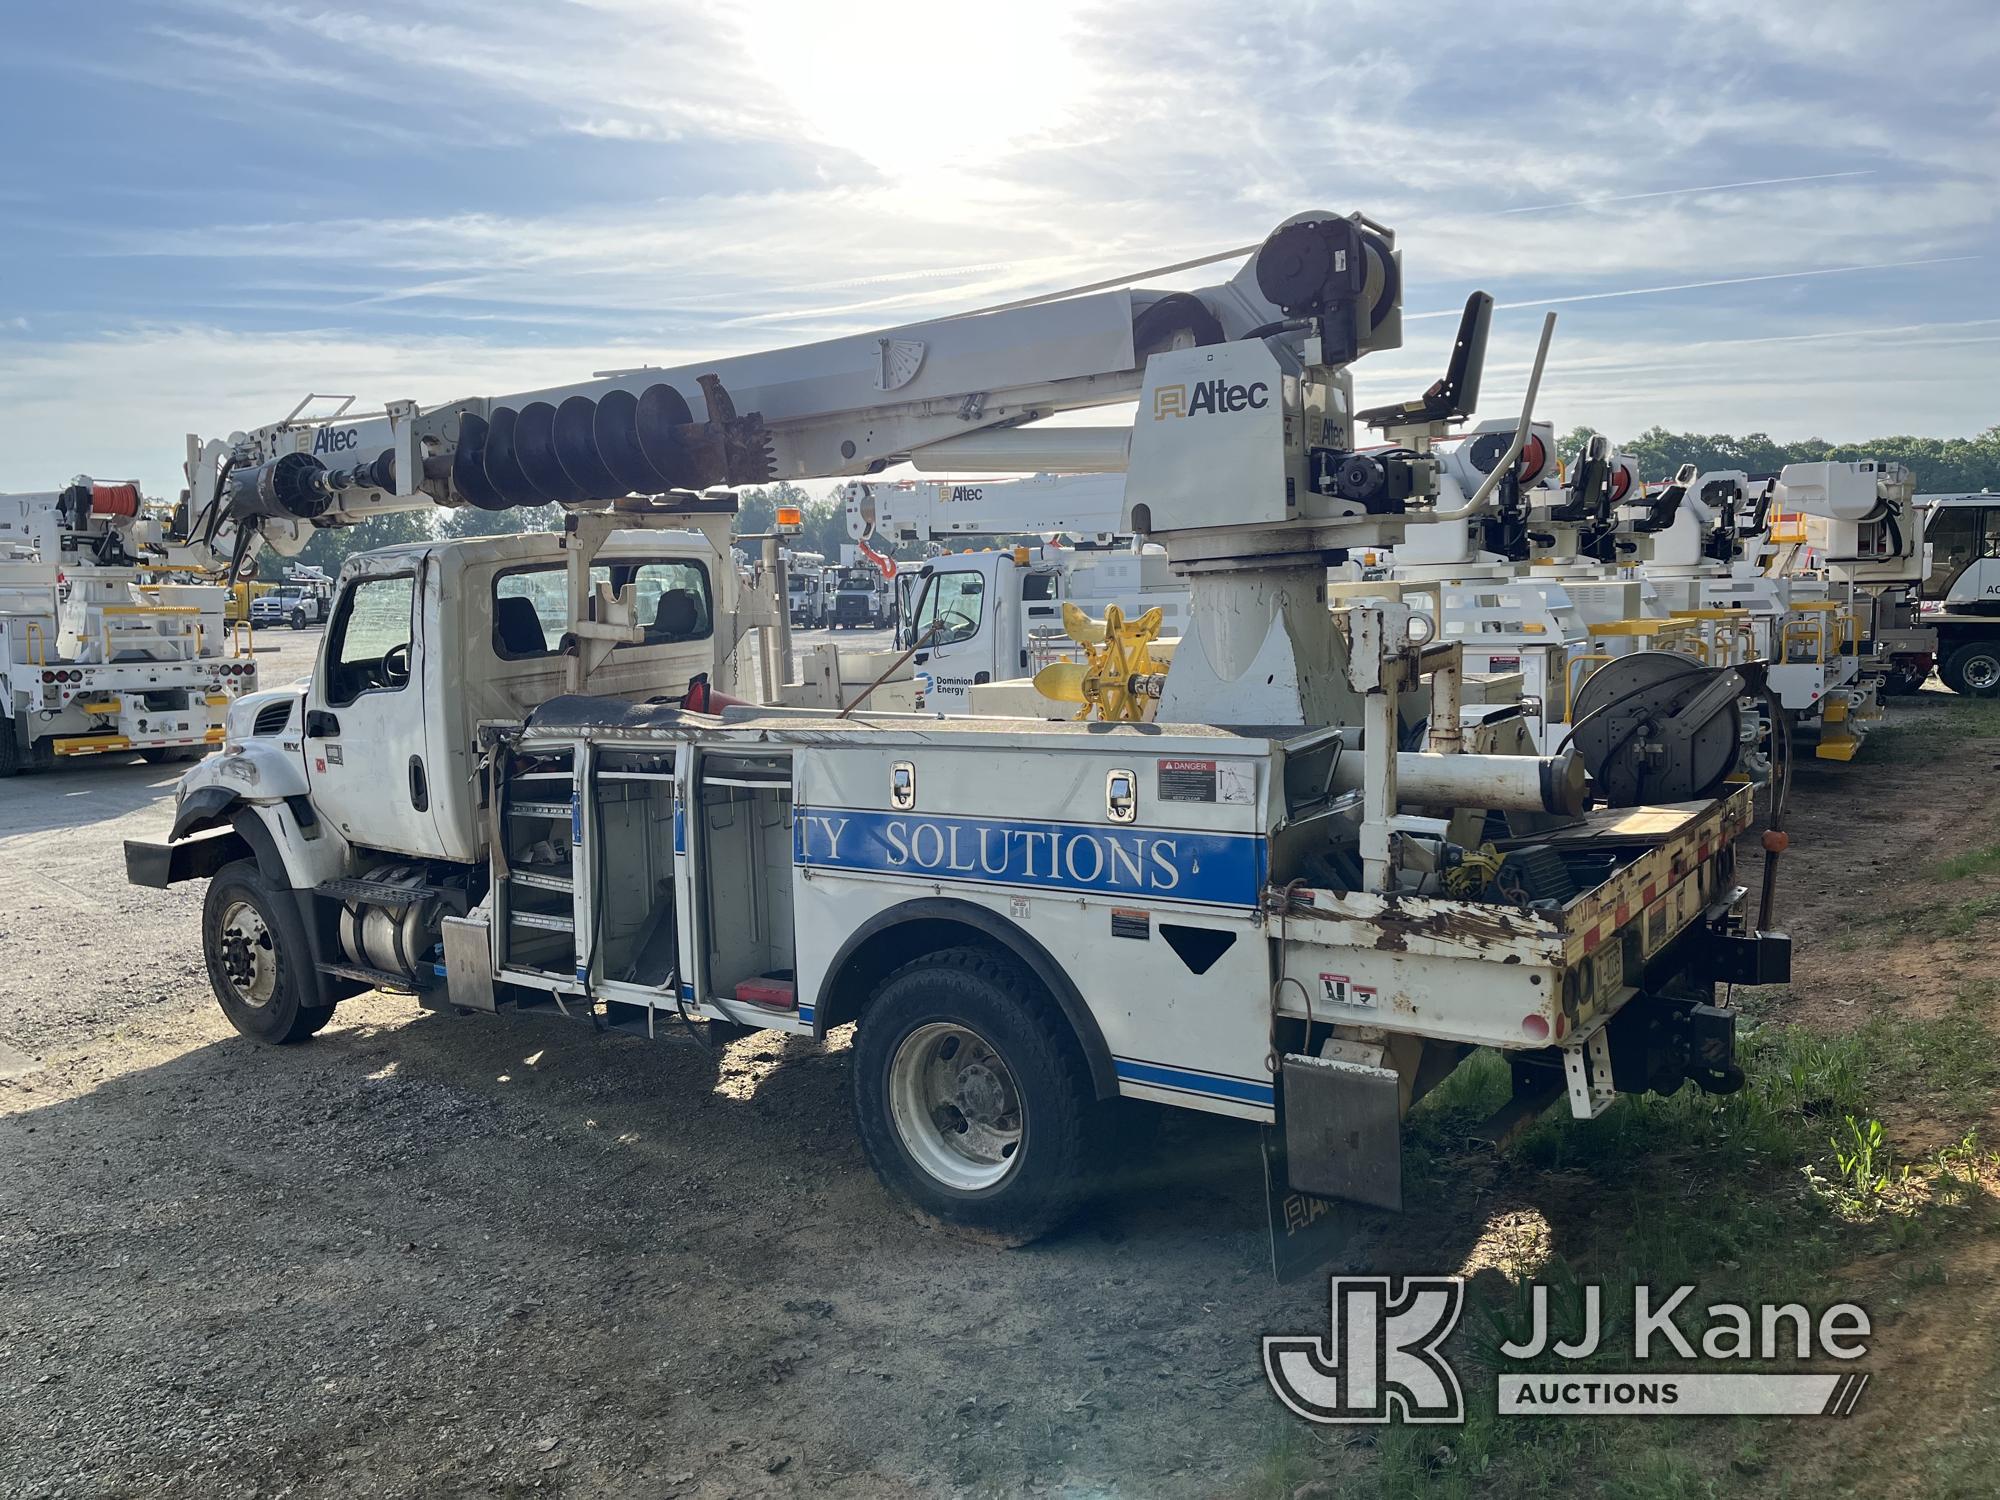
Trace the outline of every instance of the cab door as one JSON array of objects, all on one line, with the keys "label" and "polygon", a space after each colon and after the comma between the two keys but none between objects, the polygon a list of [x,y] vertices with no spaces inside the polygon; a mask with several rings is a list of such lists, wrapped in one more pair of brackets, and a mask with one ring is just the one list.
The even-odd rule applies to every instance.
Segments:
[{"label": "cab door", "polygon": [[425,695],[412,684],[422,680],[422,559],[395,558],[350,579],[340,592],[305,699],[304,750],[315,810],[353,844],[431,858],[443,853],[431,809],[431,768],[426,757]]},{"label": "cab door", "polygon": [[927,710],[956,715],[970,712],[970,687],[994,680],[994,611],[986,571],[975,566],[931,570],[917,603],[912,640],[920,645],[913,658]]}]

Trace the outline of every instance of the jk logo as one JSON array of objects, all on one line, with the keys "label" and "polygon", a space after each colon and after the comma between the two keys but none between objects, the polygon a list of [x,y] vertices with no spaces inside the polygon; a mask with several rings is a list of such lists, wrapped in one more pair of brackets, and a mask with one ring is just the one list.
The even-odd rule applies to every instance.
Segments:
[{"label": "jk logo", "polygon": [[1463,1423],[1463,1396],[1455,1373],[1438,1350],[1461,1316],[1465,1281],[1458,1277],[1331,1277],[1329,1332],[1325,1338],[1266,1335],[1262,1342],[1266,1376],[1281,1401],[1302,1419],[1321,1424],[1386,1423],[1395,1409],[1405,1423]]}]

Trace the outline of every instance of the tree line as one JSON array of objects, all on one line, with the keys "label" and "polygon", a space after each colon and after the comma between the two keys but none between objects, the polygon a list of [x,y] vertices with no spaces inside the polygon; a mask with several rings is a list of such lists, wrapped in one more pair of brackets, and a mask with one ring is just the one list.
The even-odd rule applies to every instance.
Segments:
[{"label": "tree line", "polygon": [[[1657,425],[1634,438],[1619,440],[1613,446],[1634,459],[1643,479],[1668,480],[1683,463],[1694,463],[1698,470],[1741,470],[1750,474],[1775,473],[1787,463],[1873,460],[1902,462],[1913,471],[1919,493],[1958,493],[2000,488],[2000,426],[1991,427],[1971,438],[1886,437],[1863,442],[1829,443],[1816,437],[1786,444],[1759,432],[1745,435],[1673,433]],[[1573,457],[1591,437],[1591,429],[1577,428],[1559,444],[1565,458]]]}]

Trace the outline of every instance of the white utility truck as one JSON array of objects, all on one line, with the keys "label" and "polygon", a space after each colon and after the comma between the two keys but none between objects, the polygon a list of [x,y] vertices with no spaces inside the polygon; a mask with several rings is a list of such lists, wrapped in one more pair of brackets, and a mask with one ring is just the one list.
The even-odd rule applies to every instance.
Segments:
[{"label": "white utility truck", "polygon": [[285,579],[268,593],[259,594],[251,601],[249,617],[253,625],[260,627],[287,625],[295,631],[326,623],[330,607],[332,580],[319,568],[299,565],[287,570]]},{"label": "white utility truck", "polygon": [[1950,495],[1919,495],[1914,501],[1923,526],[1925,564],[1921,593],[1924,609],[1920,623],[1935,633],[1939,677],[1951,691],[1965,696],[2000,697],[2000,494],[1979,492]]},{"label": "white utility truck", "polygon": [[941,544],[1021,536],[1038,537],[1040,544],[944,551],[904,571],[915,573],[901,636],[913,648],[925,708],[954,715],[976,712],[973,688],[1024,679],[1074,647],[1063,633],[1063,605],[1070,602],[1098,619],[1113,604],[1134,619],[1152,607],[1162,610],[1162,635],[1179,637],[1190,599],[1186,582],[1170,568],[1164,548],[1140,546],[1119,531],[1124,515],[1125,474],[1108,472],[1007,478],[977,482],[852,482],[841,492],[847,528],[859,544]]},{"label": "white utility truck", "polygon": [[824,556],[815,552],[793,551],[785,558],[787,590],[791,625],[801,629],[817,629],[827,624],[827,565]]},{"label": "white utility truck", "polygon": [[831,629],[877,629],[889,627],[896,617],[896,598],[891,575],[875,562],[863,560],[859,548],[852,543],[842,545],[842,563],[827,570],[829,602],[826,621]]},{"label": "white utility truck", "polygon": [[[147,886],[208,877],[202,941],[217,999],[241,1032],[278,1043],[308,1037],[357,989],[402,987],[459,1012],[540,1011],[647,1036],[706,1035],[719,1023],[815,1038],[854,1022],[853,1113],[880,1178],[928,1220],[1021,1241],[1062,1219],[1090,1177],[1092,1138],[1113,1100],[1138,1098],[1262,1123],[1280,1267],[1317,1259],[1339,1203],[1399,1207],[1402,1117],[1476,1046],[1500,1048],[1514,1063],[1513,1124],[1560,1098],[1588,1118],[1626,1090],[1739,1087],[1732,1018],[1714,984],[1782,979],[1790,945],[1738,916],[1733,842],[1752,822],[1752,797],[1687,757],[1681,707],[1744,692],[1738,675],[1695,670],[1605,703],[1581,754],[1534,755],[1514,705],[1462,707],[1459,656],[1398,605],[1330,611],[1326,568],[1349,547],[1389,545],[1435,501],[1433,442],[1474,399],[1492,300],[1472,299],[1449,376],[1419,401],[1356,415],[1351,366],[1400,342],[1399,263],[1391,232],[1365,218],[1310,214],[1281,225],[1231,281],[1193,294],[1117,290],[727,361],[702,372],[706,420],[633,384],[691,384],[694,371],[649,371],[529,397],[394,410],[341,446],[388,456],[344,482],[309,460],[326,433],[286,424],[198,450],[234,463],[234,524],[428,504],[561,491],[573,509],[564,536],[402,547],[349,562],[311,684],[243,706],[221,753],[184,779],[169,839],[127,845],[130,877]],[[682,591],[662,592],[651,622],[613,549],[644,558],[647,523],[690,525],[731,502],[701,486],[866,472],[880,462],[1043,471],[1091,447],[1130,466],[1122,530],[1160,543],[1192,589],[1189,624],[1165,679],[1118,685],[1159,699],[1156,723],[1006,721],[728,704],[683,686],[694,661],[648,635]],[[517,658],[498,594],[511,571],[559,569],[567,587],[567,626]],[[574,413],[546,484],[522,487],[536,404]],[[1022,418],[1138,398],[1132,428],[1037,430]],[[1618,789],[1642,766],[1658,803],[1587,810],[1585,765],[1598,787]],[[1354,465],[1357,420],[1397,446]],[[631,438],[634,403],[684,419]],[[1430,750],[1402,750],[1414,719],[1428,718]]]},{"label": "white utility truck", "polygon": [[152,581],[153,576],[199,568],[200,561],[166,540],[168,524],[150,511],[136,483],[103,483],[81,475],[59,492],[0,495],[0,776],[54,765],[60,758],[133,751],[155,761],[195,757],[222,740],[224,712],[257,682],[253,657],[234,653],[225,618],[227,589],[219,583]]}]

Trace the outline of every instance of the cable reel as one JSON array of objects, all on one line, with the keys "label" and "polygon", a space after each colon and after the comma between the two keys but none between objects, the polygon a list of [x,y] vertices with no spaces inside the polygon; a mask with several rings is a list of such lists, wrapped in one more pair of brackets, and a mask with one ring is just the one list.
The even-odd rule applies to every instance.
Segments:
[{"label": "cable reel", "polygon": [[1736,769],[1743,745],[1741,698],[1764,691],[1763,663],[1713,668],[1675,652],[1643,651],[1612,658],[1590,674],[1576,692],[1568,741],[1581,754],[1599,798],[1611,807],[1696,801],[1714,796]]}]

